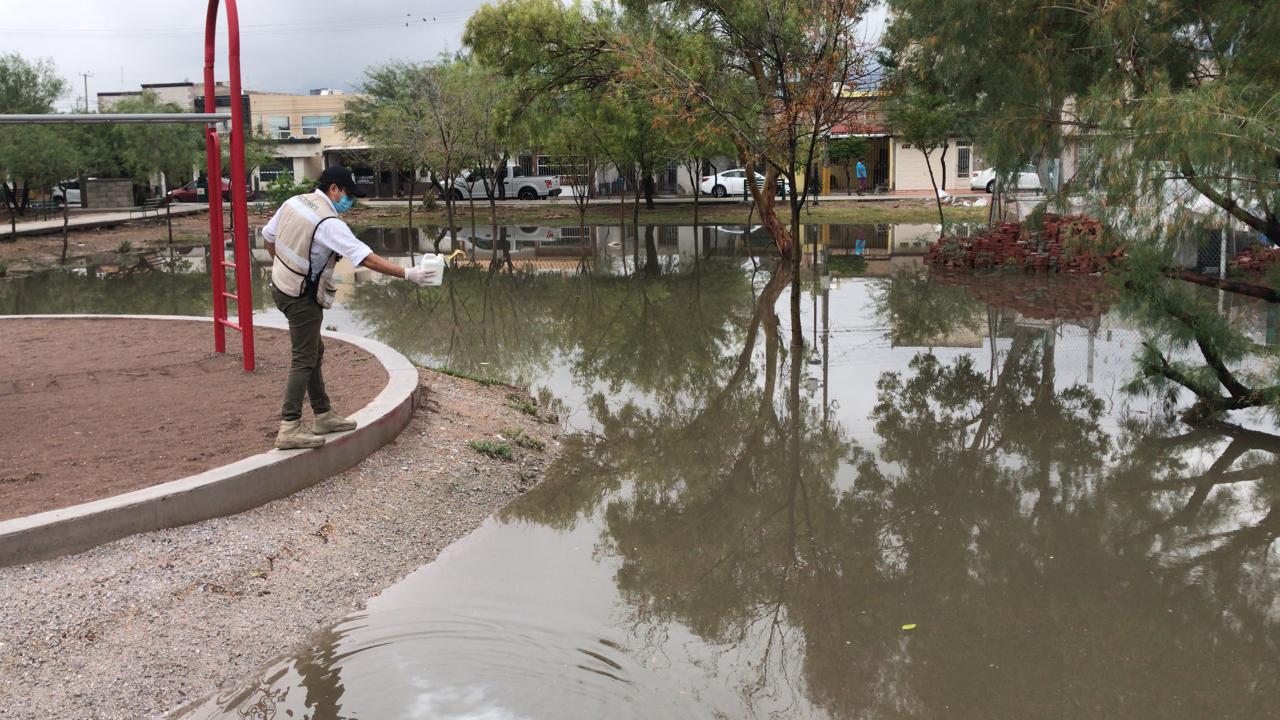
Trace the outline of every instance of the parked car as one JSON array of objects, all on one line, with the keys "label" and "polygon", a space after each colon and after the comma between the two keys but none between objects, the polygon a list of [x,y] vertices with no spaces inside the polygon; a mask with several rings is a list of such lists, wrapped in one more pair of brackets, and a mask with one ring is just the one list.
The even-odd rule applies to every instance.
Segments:
[{"label": "parked car", "polygon": [[[170,190],[167,196],[171,202],[208,202],[205,193],[206,188],[200,186],[198,181],[193,180],[184,186]],[[223,201],[229,201],[231,195],[230,180],[223,176],[221,184]],[[251,187],[246,184],[246,199],[251,201],[255,199],[255,193]]]},{"label": "parked car", "polygon": [[[726,171],[703,177],[699,188],[700,192],[714,197],[739,196],[744,194],[746,183],[746,170],[740,168]],[[779,178],[777,182],[781,193],[786,194],[788,185],[784,179]],[[755,173],[756,183],[761,186],[766,178],[759,173]]]},{"label": "parked car", "polygon": [[54,186],[51,192],[51,196],[55,202],[59,204],[66,203],[73,205],[80,205],[82,199],[79,179],[71,179],[62,181]]},{"label": "parked car", "polygon": [[[563,191],[559,177],[550,175],[525,176],[521,175],[515,176],[508,175],[505,179],[505,197],[526,200],[542,199],[559,196]],[[482,175],[491,176],[492,171],[487,169],[476,171],[465,170],[451,182],[449,192],[454,200],[470,199],[473,195],[477,199],[488,199],[486,188]],[[496,192],[497,186],[491,179],[488,184]],[[502,197],[502,193],[497,194]]]},{"label": "parked car", "polygon": [[[1017,189],[1041,191],[1042,187],[1038,173],[1032,165],[1024,165],[1017,175]],[[994,193],[997,175],[995,168],[988,168],[973,176],[970,183],[970,190],[984,190],[988,193]]]}]

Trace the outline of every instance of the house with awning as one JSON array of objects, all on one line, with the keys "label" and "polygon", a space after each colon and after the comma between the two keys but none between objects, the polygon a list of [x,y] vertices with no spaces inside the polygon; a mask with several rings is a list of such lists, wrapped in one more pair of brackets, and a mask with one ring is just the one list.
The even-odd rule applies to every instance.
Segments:
[{"label": "house with awning", "polygon": [[[864,162],[868,171],[869,187],[883,192],[932,191],[929,172],[923,153],[895,136],[884,109],[887,93],[877,90],[851,91],[847,94],[857,107],[847,120],[832,127],[825,142],[850,137],[864,137],[869,144]],[[955,137],[949,140],[945,147],[931,153],[930,159],[939,187],[952,192],[969,190],[970,179],[986,167],[978,162],[971,139]],[[831,163],[824,147],[820,172],[823,194],[841,194],[856,188],[856,179],[851,178],[850,168]]]}]

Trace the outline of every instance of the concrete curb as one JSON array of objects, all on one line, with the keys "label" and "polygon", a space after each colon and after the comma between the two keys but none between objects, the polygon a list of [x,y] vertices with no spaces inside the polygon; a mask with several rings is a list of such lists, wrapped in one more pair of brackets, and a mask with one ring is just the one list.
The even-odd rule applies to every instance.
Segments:
[{"label": "concrete curb", "polygon": [[[312,450],[269,451],[192,476],[108,498],[0,522],[0,566],[23,564],[78,552],[132,534],[178,526],[242,512],[309,487],[356,464],[399,435],[411,419],[417,401],[418,371],[402,354],[377,341],[336,332],[324,332],[325,337],[347,342],[368,352],[384,365],[389,377],[386,387],[366,406],[351,416],[359,423],[356,430],[330,435],[325,446]],[[0,322],[10,319],[127,319],[212,322],[210,318],[145,315],[28,315],[0,317]],[[254,321],[260,327],[284,329],[284,323]]]}]

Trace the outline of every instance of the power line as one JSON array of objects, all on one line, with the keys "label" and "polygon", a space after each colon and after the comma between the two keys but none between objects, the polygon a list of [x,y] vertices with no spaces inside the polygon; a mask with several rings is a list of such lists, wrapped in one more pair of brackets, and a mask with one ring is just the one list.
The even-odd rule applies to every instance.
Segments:
[{"label": "power line", "polygon": [[[471,11],[453,11],[430,16],[394,16],[348,20],[327,20],[291,23],[247,24],[240,27],[240,36],[273,36],[406,28],[418,28],[435,24],[445,24],[471,15]],[[189,27],[180,28],[0,28],[0,35],[40,37],[97,38],[176,38],[204,34],[204,28]],[[218,35],[225,35],[225,27],[219,26]]]}]

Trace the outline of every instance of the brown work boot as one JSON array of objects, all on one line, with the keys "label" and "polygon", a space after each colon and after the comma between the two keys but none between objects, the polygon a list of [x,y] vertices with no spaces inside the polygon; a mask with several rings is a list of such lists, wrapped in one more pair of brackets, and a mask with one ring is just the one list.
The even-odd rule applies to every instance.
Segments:
[{"label": "brown work boot", "polygon": [[313,424],[313,430],[316,435],[321,435],[325,434],[352,430],[356,428],[357,423],[331,410],[317,415]]},{"label": "brown work boot", "polygon": [[325,438],[313,433],[303,426],[299,420],[292,421],[282,421],[275,443],[275,447],[282,450],[320,447],[325,444]]}]

